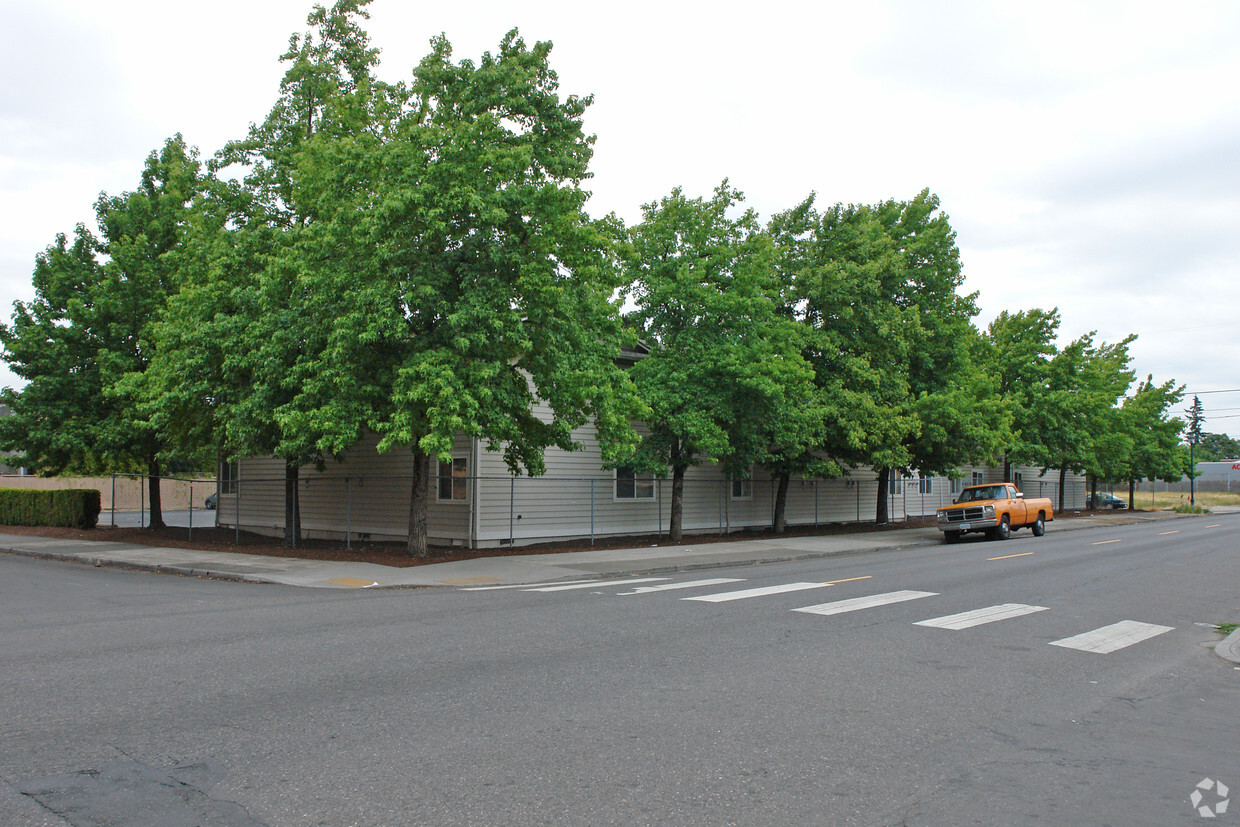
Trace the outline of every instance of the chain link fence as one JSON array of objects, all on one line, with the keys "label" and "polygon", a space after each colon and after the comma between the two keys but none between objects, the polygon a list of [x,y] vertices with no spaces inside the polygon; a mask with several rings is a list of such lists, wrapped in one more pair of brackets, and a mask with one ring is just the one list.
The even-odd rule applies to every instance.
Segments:
[{"label": "chain link fence", "polygon": [[[671,528],[672,480],[648,478],[622,485],[611,475],[578,478],[491,476],[431,477],[428,495],[428,536],[435,546],[494,547],[627,536],[649,536],[659,541]],[[342,540],[350,547],[354,541],[403,540],[408,534],[412,477],[407,475],[348,476],[304,471],[297,481],[296,506],[303,537]],[[777,490],[776,480],[755,478],[750,480],[688,479],[684,482],[682,528],[685,534],[722,534],[770,529],[775,521]],[[787,527],[817,527],[874,521],[879,487],[876,479],[847,478],[790,481],[786,495],[784,517]],[[242,531],[278,536],[284,535],[286,507],[284,476],[227,479],[221,486],[217,515],[219,525]],[[942,478],[901,478],[889,486],[888,517],[892,523],[932,518],[936,509],[951,502],[962,484]],[[1060,509],[1059,487],[1056,481],[1038,480],[1022,484],[1028,497],[1047,497]],[[1065,487],[1064,508],[1084,509],[1089,491],[1083,481],[1072,481]]]}]

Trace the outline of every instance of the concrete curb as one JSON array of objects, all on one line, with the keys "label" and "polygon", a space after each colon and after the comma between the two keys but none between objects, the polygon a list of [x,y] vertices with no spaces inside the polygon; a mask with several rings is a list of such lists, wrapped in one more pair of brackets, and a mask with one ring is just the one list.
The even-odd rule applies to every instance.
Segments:
[{"label": "concrete curb", "polygon": [[248,577],[241,574],[206,568],[197,568],[174,564],[155,564],[132,560],[119,560],[89,552],[71,553],[7,547],[0,547],[0,553],[4,553],[36,559],[44,559],[100,567],[117,568],[181,576],[189,576],[241,582],[268,583],[272,581],[259,577]]},{"label": "concrete curb", "polygon": [[1215,646],[1214,650],[1219,656],[1231,662],[1240,664],[1240,629],[1239,628]]}]

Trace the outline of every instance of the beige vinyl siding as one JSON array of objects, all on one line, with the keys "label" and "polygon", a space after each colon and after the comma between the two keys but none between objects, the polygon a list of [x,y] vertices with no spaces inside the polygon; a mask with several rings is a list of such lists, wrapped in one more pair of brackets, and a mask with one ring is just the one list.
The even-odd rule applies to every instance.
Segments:
[{"label": "beige vinyl siding", "polygon": [[[342,461],[328,460],[322,472],[313,466],[301,467],[299,484],[302,531],[305,537],[344,538],[347,532],[353,539],[402,540],[407,537],[412,474],[412,453],[407,448],[377,453],[378,435],[369,433],[345,453]],[[241,494],[240,529],[275,536],[284,533],[284,461],[273,458],[243,458],[239,463],[238,483]],[[431,459],[432,480],[428,507],[428,540],[437,545],[467,545],[470,538],[470,496],[463,502],[438,502],[435,496],[436,461]],[[234,495],[220,495],[219,525],[234,527],[238,522]],[[471,440],[459,434],[454,445],[454,454],[472,457]]]},{"label": "beige vinyl siding", "polygon": [[[657,500],[614,501],[613,471],[604,468],[594,425],[588,425],[574,431],[573,437],[583,448],[578,451],[568,451],[555,447],[548,448],[543,456],[547,472],[541,477],[512,476],[503,460],[502,452],[481,448],[478,466],[477,543],[484,547],[513,543],[518,544],[568,538],[656,532]],[[534,413],[547,421],[551,412],[545,405],[537,405]]]},{"label": "beige vinyl siding", "polygon": [[[511,476],[500,451],[491,451],[458,434],[453,455],[468,457],[468,490],[465,502],[442,502],[436,499],[436,461],[431,462],[432,479],[428,509],[430,542],[437,545],[474,545],[480,547],[630,535],[663,536],[669,529],[672,480],[656,479],[653,499],[617,499],[613,471],[604,468],[594,426],[588,425],[573,433],[582,450],[568,451],[552,447],[545,452],[545,476]],[[376,435],[370,433],[337,462],[329,461],[324,471],[301,469],[302,530],[310,537],[403,540],[407,535],[412,457],[406,448],[379,455]],[[718,467],[708,463],[687,470],[682,527],[686,533],[722,533],[769,527],[773,521],[775,485],[768,470],[758,465],[752,472],[752,497],[732,499],[730,482]],[[879,485],[872,469],[861,467],[835,480],[790,480],[784,517],[789,527],[873,521]],[[284,522],[284,464],[278,459],[247,458],[240,462],[241,528],[279,536]],[[890,520],[930,514],[953,498],[948,477],[934,476],[931,492],[921,493],[917,475],[904,479],[904,491],[887,496]],[[1026,495],[1057,497],[1058,475],[1021,467]],[[1083,507],[1087,494],[1082,476],[1068,475],[1069,508]],[[218,515],[220,526],[237,523],[235,496],[222,495]],[[977,470],[988,483],[1001,479],[1002,469],[966,465],[959,470],[967,476]],[[548,421],[551,411],[540,404],[534,413]]]},{"label": "beige vinyl siding", "polygon": [[[670,524],[671,478],[656,479],[654,499],[616,499],[613,472],[604,468],[593,426],[586,426],[573,433],[582,450],[571,452],[552,447],[545,452],[546,475],[537,478],[511,477],[499,451],[480,451],[476,542],[482,547],[593,537],[666,534]],[[686,533],[720,533],[772,525],[775,486],[767,470],[759,466],[753,470],[751,499],[731,499],[730,482],[718,467],[707,462],[686,471],[683,528]],[[786,518],[789,525],[841,523],[873,520],[878,485],[869,469],[859,469],[849,478],[803,482],[792,479],[787,495]],[[549,419],[550,412],[540,405],[535,413]]]}]

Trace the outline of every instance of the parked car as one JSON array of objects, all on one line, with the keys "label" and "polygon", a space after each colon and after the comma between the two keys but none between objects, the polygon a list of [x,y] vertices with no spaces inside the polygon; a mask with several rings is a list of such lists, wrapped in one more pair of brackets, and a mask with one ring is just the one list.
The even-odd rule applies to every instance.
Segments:
[{"label": "parked car", "polygon": [[1034,537],[1041,537],[1045,534],[1046,523],[1053,520],[1052,501],[1048,498],[1025,498],[1023,493],[1010,483],[971,486],[964,488],[953,504],[936,510],[936,523],[946,543],[958,542],[967,532],[982,532],[996,540],[1007,540],[1014,531],[1028,526]]},{"label": "parked car", "polygon": [[1101,492],[1095,495],[1094,508],[1103,509],[1119,510],[1128,508],[1128,501],[1109,493]]},{"label": "parked car", "polygon": [[218,492],[213,492],[205,499],[205,507],[209,510],[216,510],[218,503]]}]

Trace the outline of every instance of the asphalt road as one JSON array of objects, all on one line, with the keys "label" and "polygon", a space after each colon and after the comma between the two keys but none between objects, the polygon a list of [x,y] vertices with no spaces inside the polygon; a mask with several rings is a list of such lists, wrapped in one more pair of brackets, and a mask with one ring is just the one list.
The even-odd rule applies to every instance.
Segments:
[{"label": "asphalt road", "polygon": [[[1195,806],[1220,809],[1219,781],[1240,793],[1240,740],[1236,733],[1240,670],[1212,653],[1220,635],[1199,623],[1240,622],[1239,514],[1178,521],[941,546],[552,589],[328,591],[198,580],[0,556],[0,824],[200,824],[1188,824],[1203,820]],[[1204,823],[1240,823],[1240,804]]]}]

